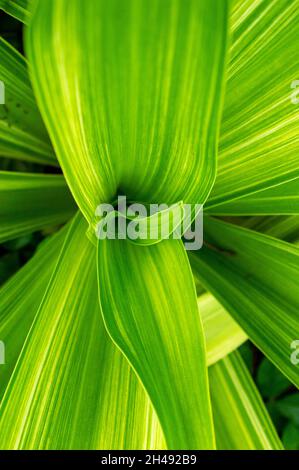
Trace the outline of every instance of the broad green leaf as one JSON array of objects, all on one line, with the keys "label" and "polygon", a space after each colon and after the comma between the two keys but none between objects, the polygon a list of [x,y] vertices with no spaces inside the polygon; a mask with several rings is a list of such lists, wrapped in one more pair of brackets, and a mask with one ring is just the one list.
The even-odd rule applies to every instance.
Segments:
[{"label": "broad green leaf", "polygon": [[229,67],[221,132],[217,180],[206,208],[213,214],[261,214],[298,213],[298,196],[295,190],[299,175],[299,138],[298,134],[299,116],[299,102],[294,82],[299,76],[299,0],[263,0],[249,1],[237,0],[232,15],[232,32],[231,59]]},{"label": "broad green leaf", "polygon": [[299,392],[298,392],[286,396],[277,401],[276,401],[275,405],[276,409],[280,412],[280,414],[292,421],[294,425],[298,426],[299,428]]},{"label": "broad green leaf", "polygon": [[251,339],[264,353],[295,385],[299,386],[299,379],[298,368],[291,363],[291,343],[298,337],[299,327],[299,309],[298,288],[299,266],[299,249],[287,243],[262,234],[239,227],[215,219],[205,220],[205,246],[197,252],[189,252],[191,264],[197,276],[205,287],[211,292],[241,326]]},{"label": "broad green leaf", "polygon": [[28,333],[42,299],[62,246],[63,240],[66,234],[66,228],[64,228],[49,240],[43,243],[31,260],[12,277],[0,290],[0,338],[6,346],[5,351],[5,364],[0,366],[0,397],[2,397]]},{"label": "broad green leaf", "polygon": [[282,393],[288,389],[291,385],[287,378],[283,375],[277,369],[267,358],[264,358],[258,368],[256,378],[256,382],[261,393],[265,397],[269,398],[274,397]]},{"label": "broad green leaf", "polygon": [[212,403],[217,447],[218,449],[233,450],[278,450],[283,448],[260,395],[240,355],[236,351],[210,368],[209,373],[211,396]]},{"label": "broad green leaf", "polygon": [[56,160],[43,123],[35,101],[28,75],[27,64],[23,56],[2,38],[0,38],[0,79],[2,92],[4,87],[4,104],[0,103],[0,156],[4,156],[37,162],[42,164],[57,165],[57,160]]},{"label": "broad green leaf", "polygon": [[18,237],[50,225],[57,225],[65,222],[74,214],[76,207],[72,197],[66,185],[63,177],[59,175],[47,175],[24,173],[8,172],[0,171],[0,242]]},{"label": "broad green leaf", "polygon": [[27,23],[29,18],[29,14],[28,7],[29,0],[0,0],[0,9],[2,9],[7,13],[13,16],[24,23]]},{"label": "broad green leaf", "polygon": [[227,42],[228,4],[227,0],[213,0],[213,9],[209,0],[142,0],[128,0],[124,3],[117,0],[90,0],[83,5],[80,0],[42,0],[36,2],[26,39],[26,45],[32,68],[32,78],[38,102],[58,157],[69,185],[79,206],[89,223],[98,204],[113,201],[117,194],[125,194],[130,201],[165,203],[204,203],[215,179],[217,144]]},{"label": "broad green leaf", "polygon": [[[113,344],[106,332],[102,321],[98,302],[97,291],[95,247],[85,238],[86,224],[82,216],[77,216],[69,230],[55,269],[29,332],[0,407],[0,448],[16,449],[82,449],[164,448],[162,432],[149,400],[127,361]],[[8,335],[6,349],[15,346]]]},{"label": "broad green leaf", "polygon": [[202,317],[203,324],[206,342],[207,361],[208,365],[213,364],[224,357],[242,344],[247,338],[246,334],[226,311],[218,301],[209,293],[206,293],[198,297],[198,303],[199,311]]},{"label": "broad green leaf", "polygon": [[196,294],[191,271],[183,244],[180,240],[164,240],[158,244],[145,247],[131,244],[128,240],[106,240],[98,241],[98,277],[100,302],[106,328],[114,341],[131,363],[147,391],[156,410],[164,432],[168,448],[173,449],[198,449],[213,448],[214,440],[207,378],[204,337],[196,299]]},{"label": "broad green leaf", "polygon": [[286,426],[283,431],[282,440],[286,450],[299,450],[299,427],[294,426],[294,424],[290,422]]}]

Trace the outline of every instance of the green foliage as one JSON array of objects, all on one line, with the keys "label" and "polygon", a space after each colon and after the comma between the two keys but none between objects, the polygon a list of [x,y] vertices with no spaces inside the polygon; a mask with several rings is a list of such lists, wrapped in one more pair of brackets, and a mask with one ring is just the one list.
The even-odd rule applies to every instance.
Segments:
[{"label": "green foliage", "polygon": [[[0,364],[0,449],[283,449],[299,449],[299,366],[291,362],[291,345],[299,331],[298,279],[299,275],[298,108],[290,99],[292,81],[299,78],[299,0],[212,0],[87,0],[0,0],[0,8],[17,19],[13,21],[1,11],[0,80],[5,83],[5,104],[0,106],[0,283],[0,339],[6,346],[6,364]],[[112,203],[123,193],[130,202],[174,204],[179,211],[182,203],[204,204],[204,248],[187,254],[181,240],[158,240],[156,244],[134,244],[126,240],[98,240],[92,235],[96,207],[101,203]],[[24,23],[26,59],[23,52],[18,20]]]}]

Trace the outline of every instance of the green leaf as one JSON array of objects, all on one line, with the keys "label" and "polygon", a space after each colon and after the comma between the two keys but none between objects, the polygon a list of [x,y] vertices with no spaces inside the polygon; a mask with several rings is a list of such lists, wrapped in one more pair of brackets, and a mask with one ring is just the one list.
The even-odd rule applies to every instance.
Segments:
[{"label": "green leaf", "polygon": [[13,252],[11,253],[7,253],[1,256],[0,259],[0,285],[2,285],[13,273],[17,271],[20,266],[20,260],[18,254],[19,253]]},{"label": "green leaf", "polygon": [[29,19],[29,15],[28,6],[29,0],[0,0],[0,9],[2,9],[7,13],[13,16],[20,21],[24,23],[27,23]]},{"label": "green leaf", "polygon": [[299,46],[299,0],[275,0],[248,2],[238,0],[232,13],[232,30],[233,34],[224,109],[222,123],[217,180],[206,208],[213,214],[282,214],[299,213],[298,195],[295,189],[298,185],[299,169],[299,144],[298,131],[299,119],[298,104],[292,103],[292,95],[296,90],[290,86],[299,76],[298,50]]},{"label": "green leaf", "polygon": [[25,173],[8,172],[0,171],[0,242],[6,241],[37,230],[50,225],[57,225],[65,222],[74,214],[76,207],[72,197],[66,185],[63,177],[59,175],[44,175]]},{"label": "green leaf", "polygon": [[206,341],[207,361],[208,365],[213,364],[224,357],[242,344],[247,338],[246,334],[226,311],[218,301],[209,293],[206,293],[198,297],[199,312],[201,313]]},{"label": "green leaf", "polygon": [[285,376],[281,374],[273,364],[265,357],[259,366],[257,373],[256,381],[260,391],[263,396],[268,398],[277,396],[289,388],[291,384]]},{"label": "green leaf", "polygon": [[15,274],[0,290],[0,338],[6,346],[5,363],[0,369],[0,397],[2,397],[28,333],[44,294],[52,272],[56,262],[66,234],[66,228],[64,228],[49,240],[43,242],[37,252],[30,261]]},{"label": "green leaf", "polygon": [[288,423],[286,427],[285,427],[283,431],[282,440],[286,450],[299,450],[299,427],[294,426],[292,423]]},{"label": "green leaf", "polygon": [[37,106],[35,100],[28,75],[27,64],[23,56],[1,37],[0,39],[0,53],[1,57],[0,68],[0,80],[3,84],[5,97],[5,103],[0,105],[0,156],[4,156],[37,162],[42,164],[57,165],[57,160],[56,160]]},{"label": "green leaf", "polygon": [[247,341],[241,345],[238,349],[238,351],[240,354],[242,358],[244,363],[251,374],[253,373],[253,369],[255,365],[254,362],[254,351],[250,341]]},{"label": "green leaf", "polygon": [[299,216],[271,216],[269,217],[253,217],[247,218],[242,220],[242,226],[253,230],[258,231],[271,236],[275,238],[279,238],[289,242],[296,242],[299,238]]},{"label": "green leaf", "polygon": [[[103,421],[110,413],[111,419],[106,425],[101,420],[101,429],[94,429],[90,440],[80,432],[80,425],[76,417],[77,410],[84,405],[78,402],[78,396],[75,390],[68,404],[69,428],[76,426],[71,447],[92,448],[94,442],[98,448],[120,448],[153,447],[162,448],[165,444],[148,400],[125,361],[120,353],[112,355],[111,350],[112,344],[102,332],[103,326],[100,320],[100,313],[96,307],[94,314],[98,319],[99,337],[96,328],[93,341],[101,342],[102,351],[108,350],[107,361],[112,357],[111,370],[108,362],[100,374],[105,375],[102,384],[104,388],[104,381],[109,379],[107,387],[113,387],[114,382],[120,386],[119,395],[117,395],[114,402],[107,400],[92,406],[97,407],[96,413],[101,414]],[[27,341],[33,341],[33,334],[30,330],[32,323],[38,321],[38,310],[55,266],[65,238],[67,226],[56,235],[44,241],[33,258],[10,279],[0,291],[0,339],[6,344],[6,363],[0,367],[0,397],[2,397],[27,337]],[[206,294],[198,299],[207,341],[207,351],[208,363],[213,363],[217,358],[222,357],[239,344],[241,335],[227,313],[210,294]],[[50,429],[51,423],[48,427],[47,440],[39,435],[35,440],[24,431],[22,447],[45,448],[68,448],[68,433],[66,425],[59,429],[57,436]],[[144,421],[148,424],[147,440],[143,440],[144,433],[138,437],[142,425],[130,418],[135,416],[134,408],[142,406],[138,402],[144,403],[148,414]],[[77,387],[71,371],[66,382],[56,381],[49,391],[49,395],[63,396],[63,388]],[[57,289],[51,295],[49,303],[58,295],[63,298],[66,280],[60,276],[56,279]],[[61,366],[64,350],[63,350],[58,361],[52,363],[51,372],[49,364],[46,374],[55,374],[55,370]],[[48,331],[50,336],[56,330],[56,326],[51,330],[39,330],[35,333],[39,339]],[[42,345],[32,360],[37,365],[43,351]],[[111,425],[114,430],[117,426],[121,429],[115,437],[111,431],[107,432],[107,427]],[[53,310],[49,307],[43,315],[48,315],[48,321],[52,320]],[[91,387],[93,377],[89,377],[83,388]],[[125,393],[126,406],[121,394],[127,384],[129,391]],[[33,416],[31,425],[38,432],[38,424]],[[85,245],[83,232],[82,242],[77,245],[78,252]],[[14,431],[12,423],[7,435],[7,440]],[[95,360],[98,368],[98,360],[91,355],[88,362]],[[12,439],[8,445],[14,447],[17,443]],[[26,363],[22,362],[21,370],[26,370]],[[42,411],[42,399],[38,405]],[[64,257],[59,264],[66,262]],[[46,423],[46,410],[43,419]],[[98,392],[98,388],[95,394],[95,402]],[[107,389],[107,396],[112,391]],[[67,259],[73,255],[69,252]],[[99,424],[95,419],[95,427]],[[219,330],[224,327],[224,333]],[[83,392],[82,403],[85,400]],[[72,272],[71,265],[68,273]],[[56,428],[55,422],[51,424]],[[87,309],[87,305],[81,307]],[[82,362],[87,360],[83,357]]]},{"label": "green leaf", "polygon": [[[299,214],[299,196],[298,192],[299,182],[299,178],[295,178],[265,189],[252,193],[248,196],[234,199],[224,204],[222,204],[210,207],[209,202],[207,205],[207,213],[211,214],[224,215],[261,215],[275,214],[279,215],[286,214]],[[273,171],[276,171],[275,167]]]},{"label": "green leaf", "polygon": [[277,401],[276,401],[275,405],[280,414],[292,421],[294,425],[299,426],[299,394],[298,392],[289,395]]},{"label": "green leaf", "polygon": [[[95,254],[95,249],[85,235],[87,227],[82,217],[77,215],[69,230],[54,271],[19,357],[0,407],[1,448],[7,449],[86,449],[161,448],[165,446],[161,429],[149,400],[134,373],[123,356],[113,344],[105,330],[98,305]],[[16,346],[7,335],[6,350]],[[47,267],[51,267],[51,257],[46,262]],[[23,313],[24,304],[18,303],[19,307]],[[49,243],[43,248],[50,251]]]},{"label": "green leaf", "polygon": [[228,4],[227,0],[215,0],[211,9],[210,0],[149,0],[120,2],[116,0],[90,0],[84,4],[78,0],[37,0],[26,38],[27,51],[32,67],[32,78],[38,102],[67,181],[81,210],[90,223],[96,208],[101,203],[113,201],[117,194],[125,194],[130,201],[165,203],[203,203],[207,196],[215,179],[217,144],[227,42]]},{"label": "green leaf", "polygon": [[197,252],[189,252],[191,264],[197,276],[205,287],[210,290],[213,294],[245,331],[249,337],[264,353],[295,385],[299,386],[299,380],[298,369],[291,363],[291,344],[294,340],[299,330],[299,312],[298,289],[299,263],[299,249],[292,245],[270,237],[214,219],[205,220],[205,246]]},{"label": "green leaf", "polygon": [[209,368],[209,375],[217,448],[228,450],[261,450],[282,449],[282,446],[264,404],[248,371],[240,355],[236,351]]},{"label": "green leaf", "polygon": [[182,242],[178,240],[165,240],[156,245],[146,246],[134,245],[126,240],[107,240],[98,241],[98,278],[100,303],[105,324],[110,335],[132,365],[147,391],[156,410],[164,432],[168,448],[173,449],[198,449],[213,448],[214,440],[209,397],[203,331],[196,301],[196,293],[189,264]]}]

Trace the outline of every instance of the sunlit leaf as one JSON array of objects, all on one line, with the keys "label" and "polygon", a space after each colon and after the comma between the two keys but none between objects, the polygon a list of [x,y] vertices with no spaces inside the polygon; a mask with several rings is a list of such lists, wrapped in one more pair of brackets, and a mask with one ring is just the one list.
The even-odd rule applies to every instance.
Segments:
[{"label": "sunlit leaf", "polygon": [[199,311],[202,317],[206,342],[207,360],[208,366],[223,358],[242,344],[247,339],[247,335],[226,311],[218,301],[209,293],[206,293],[198,297],[198,301]]},{"label": "sunlit leaf", "polygon": [[130,201],[161,203],[203,203],[207,196],[215,179],[217,146],[227,40],[228,1],[214,0],[212,9],[209,0],[149,0],[120,2],[116,0],[90,0],[84,4],[78,0],[37,0],[27,37],[27,49],[32,67],[32,78],[38,102],[62,168],[76,200],[89,223],[98,204],[112,201],[120,193],[125,194]]},{"label": "sunlit leaf", "polygon": [[[113,344],[106,332],[101,319],[97,295],[96,266],[95,249],[85,236],[86,224],[81,217],[76,217],[67,235],[56,267],[29,332],[0,407],[0,418],[1,448],[35,449],[90,448],[160,448],[164,446],[162,432],[146,394],[126,360]],[[11,343],[8,334],[6,349],[17,347],[16,343]],[[19,304],[21,309],[25,304]]]},{"label": "sunlit leaf", "polygon": [[205,220],[205,238],[206,246],[197,252],[189,252],[191,264],[197,276],[205,287],[210,290],[218,300],[241,326],[251,339],[264,353],[294,384],[299,385],[299,377],[297,368],[291,363],[291,344],[297,337],[299,329],[299,309],[298,288],[299,266],[299,251],[297,247],[287,243],[259,233],[242,228],[215,219]]},{"label": "sunlit leaf", "polygon": [[240,355],[236,351],[210,368],[209,372],[210,384],[217,448],[229,450],[268,450],[281,449],[282,446],[261,397]]},{"label": "sunlit leaf", "polygon": [[218,174],[207,208],[212,214],[283,214],[298,213],[299,207],[297,194],[299,171],[299,137],[298,133],[299,117],[299,104],[292,101],[292,96],[296,90],[291,84],[299,78],[299,61],[297,60],[299,44],[299,0],[263,0],[249,1],[237,0],[232,13],[232,31],[231,60],[229,66],[221,133]]},{"label": "sunlit leaf", "polygon": [[196,295],[191,272],[183,245],[180,240],[165,240],[158,244],[145,247],[131,244],[128,240],[100,240],[98,244],[98,272],[99,294],[103,317],[109,334],[128,359],[136,371],[149,395],[159,417],[165,436],[168,447],[174,449],[212,448],[214,444],[209,397],[203,331],[196,301]]},{"label": "sunlit leaf", "polygon": [[45,243],[42,246],[31,260],[2,287],[0,291],[0,337],[5,345],[5,364],[1,365],[0,376],[0,397],[2,397],[32,323],[46,289],[48,283],[58,257],[65,235],[65,228]]}]

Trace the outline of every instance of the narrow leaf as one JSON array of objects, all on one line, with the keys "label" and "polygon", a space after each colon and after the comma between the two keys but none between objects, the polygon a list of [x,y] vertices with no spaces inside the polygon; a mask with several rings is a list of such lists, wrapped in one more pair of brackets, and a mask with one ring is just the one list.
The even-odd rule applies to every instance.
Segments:
[{"label": "narrow leaf", "polygon": [[[77,216],[67,234],[58,262],[24,345],[0,407],[1,449],[116,449],[161,448],[165,446],[161,429],[149,400],[131,368],[106,334],[98,305],[95,254],[95,249],[85,236],[86,224],[81,216]],[[7,349],[15,347],[7,337]]]},{"label": "narrow leaf", "polygon": [[229,67],[221,134],[217,180],[207,206],[213,214],[259,214],[298,213],[298,198],[291,180],[298,181],[299,173],[299,145],[298,126],[299,122],[298,101],[298,91],[295,80],[299,78],[299,4],[298,0],[257,0],[253,2],[237,0],[232,13],[232,34],[231,59]]},{"label": "narrow leaf", "polygon": [[72,197],[66,185],[63,177],[59,175],[44,175],[25,173],[8,172],[0,171],[0,242],[18,237],[50,225],[57,225],[65,222],[74,214],[76,207]]},{"label": "narrow leaf", "polygon": [[5,364],[1,365],[0,372],[0,399],[4,392],[28,333],[40,304],[56,262],[66,234],[66,229],[64,228],[55,236],[43,243],[31,260],[22,268],[1,288],[0,295],[0,338],[3,342],[5,346]]},{"label": "narrow leaf", "polygon": [[214,206],[207,205],[207,213],[221,215],[264,215],[271,214],[275,215],[290,214],[288,215],[299,214],[299,194],[298,190],[299,186],[299,177],[288,181],[290,180],[285,180],[284,182],[266,189],[253,192],[248,196],[243,197],[230,200],[226,203]]},{"label": "narrow leaf", "polygon": [[24,23],[27,23],[29,18],[29,14],[28,7],[29,0],[0,0],[0,9],[2,9],[7,13],[13,16],[20,21]]},{"label": "narrow leaf", "polygon": [[197,252],[190,252],[190,260],[196,275],[205,287],[209,289],[245,331],[249,337],[265,354],[295,385],[299,386],[299,377],[297,368],[292,364],[291,355],[293,351],[291,344],[297,338],[299,330],[299,312],[298,289],[299,265],[299,249],[293,245],[267,236],[214,219],[205,221],[206,246]]},{"label": "narrow leaf", "polygon": [[280,441],[260,395],[239,353],[234,352],[210,368],[209,373],[211,394],[217,446],[218,449],[233,450],[278,450],[282,449],[282,445]]},{"label": "narrow leaf", "polygon": [[0,107],[0,156],[3,156],[28,160],[44,164],[57,165],[57,163],[43,123],[35,101],[28,75],[27,64],[23,56],[2,38],[0,38],[0,72],[1,90],[3,95]]},{"label": "narrow leaf", "polygon": [[205,293],[198,298],[199,311],[202,318],[206,342],[207,360],[208,365],[213,364],[237,348],[247,339],[247,335],[226,311],[218,301],[209,293]]}]

